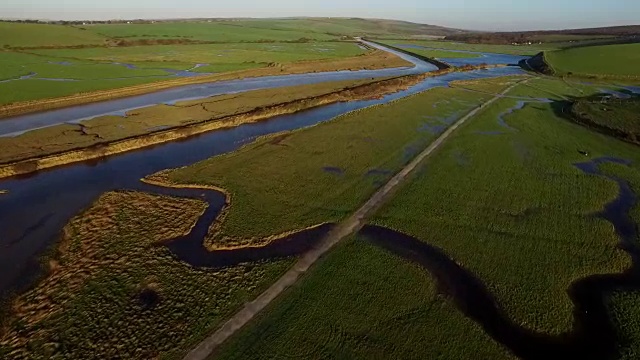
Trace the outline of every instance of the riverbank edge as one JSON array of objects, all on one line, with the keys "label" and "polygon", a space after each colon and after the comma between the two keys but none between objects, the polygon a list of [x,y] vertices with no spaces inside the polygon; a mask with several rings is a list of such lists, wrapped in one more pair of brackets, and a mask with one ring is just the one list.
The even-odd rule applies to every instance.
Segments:
[{"label": "riverbank edge", "polygon": [[204,184],[183,184],[174,182],[168,179],[168,174],[178,169],[167,169],[141,179],[140,181],[150,185],[167,188],[184,189],[191,189],[211,191],[215,191],[225,195],[225,203],[220,211],[210,226],[208,232],[208,236],[205,236],[203,245],[209,252],[222,251],[229,251],[243,249],[257,249],[265,247],[273,243],[293,235],[318,228],[322,226],[330,224],[330,222],[325,222],[268,236],[241,239],[235,238],[224,238],[222,243],[226,243],[229,240],[235,240],[242,245],[228,246],[211,241],[221,232],[221,228],[228,214],[232,204],[232,195],[228,190],[214,185]]},{"label": "riverbank edge", "polygon": [[409,75],[385,79],[367,84],[346,88],[335,92],[255,109],[250,111],[201,122],[130,137],[110,142],[100,143],[87,147],[66,150],[56,153],[8,162],[0,165],[0,178],[22,175],[53,167],[105,157],[196,135],[211,131],[234,127],[244,124],[253,123],[269,119],[276,116],[290,114],[322,106],[344,101],[354,101],[378,98],[382,96],[404,90],[418,83],[428,77],[445,74],[451,71],[414,75]]},{"label": "riverbank edge", "polygon": [[[59,97],[28,101],[22,101],[0,106],[0,119],[28,114],[111,100],[147,94],[183,86],[260,77],[286,75],[292,75],[308,73],[308,69],[289,69],[278,67],[262,67],[262,68],[242,70],[194,77],[186,77],[137,85],[105,90],[94,91]],[[284,65],[288,66],[300,66],[324,63],[330,64],[331,68],[325,71],[342,71],[375,70],[391,68],[396,68],[396,66],[388,67],[382,66],[378,63],[371,63],[359,68],[344,64],[355,59],[383,57],[395,58],[399,61],[398,65],[405,61],[407,66],[412,65],[393,54],[380,50],[374,50],[363,55],[334,60],[320,60],[300,61]]]},{"label": "riverbank edge", "polygon": [[401,48],[391,45],[368,39],[365,40],[378,45],[383,46],[402,53],[412,56],[437,66],[439,70],[443,70],[453,68],[454,66],[442,61],[429,57],[412,52],[405,49]]}]

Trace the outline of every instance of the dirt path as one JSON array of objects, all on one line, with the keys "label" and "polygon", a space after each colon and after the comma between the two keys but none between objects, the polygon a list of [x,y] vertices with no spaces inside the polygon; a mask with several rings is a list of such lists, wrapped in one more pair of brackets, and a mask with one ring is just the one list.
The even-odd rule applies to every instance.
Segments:
[{"label": "dirt path", "polygon": [[208,358],[215,349],[245,325],[257,314],[286,289],[294,284],[302,274],[306,272],[318,259],[343,239],[357,232],[365,225],[367,220],[384,202],[390,198],[397,189],[419,165],[422,161],[434,152],[462,125],[468,120],[499,99],[515,87],[527,81],[527,79],[510,87],[501,93],[472,111],[460,119],[450,127],[428,147],[416,157],[368,200],[364,205],[348,218],[342,222],[332,231],[315,247],[302,256],[295,265],[264,292],[238,312],[213,334],[203,341],[194,349],[185,356],[184,360],[203,360]]}]

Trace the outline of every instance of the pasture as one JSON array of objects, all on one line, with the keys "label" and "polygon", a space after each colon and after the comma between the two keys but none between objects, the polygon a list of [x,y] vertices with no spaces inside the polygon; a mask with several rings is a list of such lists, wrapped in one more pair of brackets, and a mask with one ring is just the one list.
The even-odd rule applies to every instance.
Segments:
[{"label": "pasture", "polygon": [[637,67],[640,62],[640,44],[636,43],[632,44],[624,44],[581,47],[545,52],[545,59],[557,75],[571,75],[589,77],[611,77],[625,79],[640,79],[640,69]]},{"label": "pasture", "polygon": [[578,99],[571,107],[571,113],[578,122],[603,132],[633,143],[640,144],[640,98],[622,99],[611,98],[607,100],[591,99]]},{"label": "pasture", "polygon": [[[238,246],[255,245],[258,239],[327,222],[338,221],[361,205],[373,192],[457,119],[488,99],[490,95],[446,88],[436,88],[425,92],[390,103],[353,112],[307,129],[262,138],[232,153],[219,156],[168,173],[168,179],[177,184],[201,184],[212,185],[226,189],[231,197],[231,204],[219,229],[209,234],[209,246]],[[496,91],[508,87],[512,78],[488,80]]]},{"label": "pasture", "polygon": [[[502,45],[480,44],[471,44],[447,41],[423,40],[384,40],[384,42],[394,46],[403,45],[416,45],[436,49],[440,49],[440,51],[452,50],[493,53],[516,55],[534,55],[546,49],[555,49],[558,47],[552,44],[532,45],[522,45],[518,46],[514,45]],[[443,57],[447,57],[452,58],[457,56],[449,56],[453,53],[445,53]],[[458,53],[458,57],[462,56],[463,54]],[[412,51],[416,49],[411,49]]]},{"label": "pasture", "polygon": [[354,237],[341,244],[323,259],[296,285],[275,301],[248,326],[220,348],[215,358],[220,359],[325,358],[374,359],[400,359],[417,358],[440,359],[513,359],[511,355],[486,335],[478,325],[461,314],[440,295],[430,275],[422,269]]},{"label": "pasture", "polygon": [[612,320],[618,329],[618,335],[621,339],[617,351],[619,355],[618,360],[633,360],[640,357],[640,292],[636,291],[630,292],[621,292],[614,293],[609,300],[612,318]]},{"label": "pasture", "polygon": [[[573,305],[566,292],[573,281],[593,274],[620,273],[630,266],[630,257],[617,246],[619,239],[610,223],[593,215],[618,196],[617,183],[583,173],[572,164],[603,156],[612,156],[635,161],[631,168],[620,165],[606,167],[606,172],[620,175],[640,188],[639,154],[634,146],[594,132],[556,116],[553,105],[544,102],[518,103],[518,99],[505,98],[497,102],[460,129],[426,165],[424,173],[399,192],[395,198],[380,212],[374,222],[414,236],[441,248],[454,260],[476,274],[487,285],[509,317],[526,328],[553,334],[569,331],[573,324]],[[543,84],[532,82],[534,87],[521,85],[511,94],[538,98],[545,93]],[[566,84],[556,79],[552,92],[559,92]],[[579,153],[588,152],[589,158]]]},{"label": "pasture", "polygon": [[[312,99],[386,80],[387,78],[355,81],[343,81],[251,91],[238,94],[220,95],[197,100],[177,102],[173,105],[155,105],[129,111],[123,116],[106,115],[82,121],[78,124],[66,123],[34,130],[11,137],[0,137],[0,145],[4,150],[0,155],[0,163],[6,163],[108,144],[121,140],[186,126],[207,123],[213,128],[221,128],[237,126],[245,122],[262,120],[280,113],[291,113],[315,106],[321,103]],[[384,86],[368,89],[369,97],[385,91]],[[251,118],[256,109],[273,109],[270,113]],[[348,96],[339,96],[331,101],[348,100]],[[246,115],[245,119],[228,119],[236,115]],[[281,104],[287,104],[286,106],[276,107]]]}]

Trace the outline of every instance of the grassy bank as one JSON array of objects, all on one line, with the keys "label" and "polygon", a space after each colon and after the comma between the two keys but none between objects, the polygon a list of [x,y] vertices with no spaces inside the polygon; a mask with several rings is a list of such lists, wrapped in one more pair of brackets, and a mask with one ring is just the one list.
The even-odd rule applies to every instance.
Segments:
[{"label": "grassy bank", "polygon": [[[534,55],[544,50],[558,49],[556,45],[549,44],[533,45],[524,45],[520,46],[510,45],[471,44],[446,41],[422,40],[384,40],[383,42],[396,46],[399,45],[415,45],[444,50],[456,50],[505,54],[518,55]],[[445,53],[446,57],[455,57]],[[458,53],[458,57],[465,54]],[[417,49],[411,49],[412,51]]]},{"label": "grassy bank", "polygon": [[131,111],[125,117],[105,116],[85,121],[78,124],[64,124],[31,131],[18,136],[0,138],[0,144],[7,149],[0,158],[0,177],[12,176],[61,165],[111,155],[219,129],[237,126],[336,102],[376,98],[382,95],[405,89],[421,81],[424,75],[393,78],[334,82],[254,91],[178,103],[173,106],[158,105]]},{"label": "grassy bank", "polygon": [[112,192],[104,195],[89,209],[75,218],[66,226],[58,254],[50,263],[51,273],[32,290],[20,296],[12,305],[13,313],[6,322],[7,327],[0,337],[0,356],[13,359],[52,358],[58,357],[79,359],[100,358],[176,358],[213,329],[227,316],[258,293],[291,264],[288,260],[265,264],[246,264],[218,271],[196,270],[176,260],[165,247],[157,246],[159,242],[187,233],[206,205],[198,200],[179,199],[132,192]]},{"label": "grassy bank", "polygon": [[612,320],[618,329],[619,342],[617,351],[619,355],[618,359],[623,360],[630,360],[640,358],[640,292],[636,291],[632,292],[618,292],[612,295],[610,299],[610,308],[612,316]]},{"label": "grassy bank", "polygon": [[[527,104],[521,111],[515,99],[502,99],[459,131],[426,166],[425,174],[400,191],[397,196],[379,215],[375,222],[412,235],[441,248],[458,262],[478,275],[487,285],[509,316],[525,327],[556,334],[567,331],[573,326],[573,305],[567,295],[567,289],[574,280],[593,274],[621,272],[629,266],[630,261],[627,255],[617,247],[618,238],[609,222],[593,216],[618,195],[617,184],[598,177],[583,174],[571,164],[587,160],[578,151],[587,151],[591,157],[612,156],[638,161],[640,157],[635,147],[590,131],[556,116],[552,104],[538,103]],[[540,83],[531,82],[537,87],[520,86],[512,93],[538,97],[544,88]],[[559,92],[565,85],[558,80],[549,92]],[[638,174],[640,169],[635,165],[625,171]],[[621,167],[612,167],[610,171],[621,173]]]},{"label": "grassy bank", "polygon": [[637,65],[640,60],[640,44],[622,44],[618,45],[607,45],[572,48],[555,51],[549,51],[545,53],[545,58],[554,71],[556,75],[570,75],[588,77],[609,77],[623,79],[640,80],[640,71]]},{"label": "grassy bank", "polygon": [[[213,185],[227,189],[233,199],[226,216],[211,231],[208,241],[210,247],[258,245],[258,241],[268,236],[340,219],[354,210],[372,193],[449,125],[491,96],[446,88],[436,88],[420,94],[385,105],[360,110],[308,129],[263,138],[233,153],[222,155],[166,174],[170,182]],[[512,79],[487,80],[498,91],[507,87]]]},{"label": "grassy bank", "polygon": [[273,303],[248,327],[243,330],[220,349],[215,359],[265,359],[291,357],[368,359],[393,358],[465,359],[474,357],[484,359],[508,359],[512,357],[485,334],[479,326],[459,313],[438,292],[430,276],[422,269],[358,239],[351,239],[340,245],[308,273],[302,281]]},{"label": "grassy bank", "polygon": [[585,99],[580,99],[571,106],[571,112],[577,122],[602,132],[636,144],[640,144],[640,98],[634,98],[625,100],[612,98],[603,100],[600,98],[590,98]]}]

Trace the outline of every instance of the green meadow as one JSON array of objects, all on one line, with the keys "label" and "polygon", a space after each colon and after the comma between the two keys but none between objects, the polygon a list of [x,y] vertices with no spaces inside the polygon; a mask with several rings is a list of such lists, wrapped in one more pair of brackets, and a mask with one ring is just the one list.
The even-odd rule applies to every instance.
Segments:
[{"label": "green meadow", "polygon": [[66,46],[89,45],[103,45],[106,39],[105,37],[96,33],[75,27],[58,25],[38,24],[21,24],[4,22],[0,21],[0,48],[15,47]]},{"label": "green meadow", "polygon": [[[425,92],[384,105],[368,108],[341,116],[308,129],[266,137],[246,146],[235,152],[219,156],[169,173],[169,179],[175,183],[212,185],[226,189],[231,195],[231,205],[219,232],[210,234],[214,244],[223,245],[251,244],[253,240],[326,222],[338,221],[354,210],[372,194],[384,180],[389,178],[430,142],[451,123],[492,96],[448,88],[436,88]],[[507,86],[512,79],[487,79],[496,91]]]},{"label": "green meadow", "polygon": [[640,63],[640,44],[636,43],[632,44],[609,45],[572,48],[556,51],[551,51],[545,52],[545,59],[557,75],[563,75],[590,76],[603,77],[610,76],[620,78],[632,78],[637,79],[640,75],[640,69],[637,64]]},{"label": "green meadow", "polygon": [[[378,215],[374,222],[409,234],[441,248],[455,260],[476,274],[488,286],[508,315],[518,323],[535,330],[556,334],[571,330],[573,323],[573,305],[565,292],[573,281],[592,274],[623,272],[630,264],[630,258],[616,246],[619,240],[610,223],[593,216],[618,195],[617,184],[600,177],[583,174],[572,164],[601,156],[611,156],[634,160],[637,165],[640,157],[636,147],[594,132],[557,116],[551,103],[530,103],[517,111],[517,99],[502,99],[464,126],[425,166],[425,172],[403,189]],[[640,188],[640,167],[607,166],[607,171],[624,177]],[[539,96],[541,91],[521,84],[512,94]],[[557,79],[553,93],[564,85]],[[533,82],[539,89],[544,85]],[[580,151],[590,154],[587,159]]]},{"label": "green meadow", "polygon": [[213,358],[220,359],[326,358],[361,359],[514,359],[512,355],[491,339],[477,324],[463,316],[438,291],[430,275],[422,269],[357,238],[352,238],[341,244],[323,259],[297,284],[276,300],[248,326],[222,346]]},{"label": "green meadow", "polygon": [[13,313],[2,321],[6,327],[0,335],[0,357],[4,359],[105,359],[109,358],[144,359],[156,358],[177,359],[204,338],[234,312],[261,292],[292,264],[292,260],[280,260],[267,263],[247,263],[215,271],[194,268],[177,260],[166,247],[158,244],[188,232],[206,206],[198,200],[173,198],[134,192],[110,192],[103,195],[87,210],[70,221],[52,266],[54,271],[30,290],[17,298],[13,305]]},{"label": "green meadow", "polygon": [[[635,146],[592,131],[556,115],[553,104],[534,101],[519,109],[516,99],[507,97],[496,102],[457,131],[370,222],[409,234],[440,248],[459,264],[477,275],[512,320],[526,328],[555,335],[570,331],[573,326],[573,305],[566,292],[572,281],[595,274],[620,273],[630,266],[630,257],[618,247],[619,239],[610,223],[593,215],[618,196],[617,184],[602,177],[582,173],[573,164],[604,156],[612,156],[635,161],[633,166],[606,164],[600,170],[626,179],[636,191],[640,190],[640,156]],[[215,357],[225,359],[291,357],[370,358],[416,358],[461,359],[474,357],[496,359],[510,356],[472,322],[461,315],[446,298],[437,295],[431,278],[424,271],[355,237],[342,243],[317,264],[306,276],[218,350]],[[621,336],[617,351],[621,359],[634,359],[638,353],[638,309],[636,293],[618,293],[610,301],[613,320]],[[582,92],[596,93],[598,88],[576,88],[559,80],[539,79],[530,82],[534,86],[519,85],[510,95],[538,98],[547,91],[563,97]],[[421,108],[426,111],[436,100],[422,97]],[[288,164],[287,157],[276,156],[287,150],[273,150],[271,159],[279,159]],[[404,125],[408,114],[398,113],[392,118]],[[264,195],[255,190],[253,200],[264,205]],[[640,221],[640,207],[630,213],[634,220]],[[254,173],[243,174],[254,182],[262,177]],[[469,88],[492,89],[488,85],[467,84]],[[320,127],[293,133],[300,134],[323,131]],[[240,160],[248,161],[242,150],[236,153]],[[201,166],[199,176],[210,175]],[[246,213],[246,218],[257,218],[256,213]],[[290,193],[285,184],[279,191]],[[311,172],[306,168],[299,171],[304,174]],[[313,143],[309,140],[304,143],[311,148]]]},{"label": "green meadow", "polygon": [[[551,49],[555,49],[558,47],[552,44],[530,45],[524,45],[520,46],[512,45],[471,44],[447,41],[425,40],[384,40],[384,42],[394,46],[401,45],[415,45],[444,50],[458,50],[480,52],[484,52],[504,54],[521,55],[525,56],[529,55],[533,56],[541,51]],[[450,54],[445,53],[446,57],[455,57],[453,56],[447,56]],[[458,53],[458,57],[465,54]],[[411,52],[417,49],[410,49]]]}]

